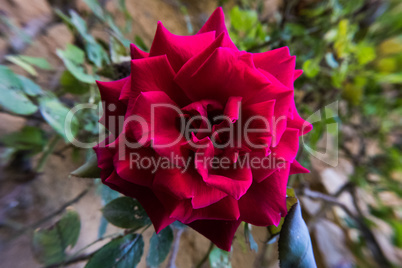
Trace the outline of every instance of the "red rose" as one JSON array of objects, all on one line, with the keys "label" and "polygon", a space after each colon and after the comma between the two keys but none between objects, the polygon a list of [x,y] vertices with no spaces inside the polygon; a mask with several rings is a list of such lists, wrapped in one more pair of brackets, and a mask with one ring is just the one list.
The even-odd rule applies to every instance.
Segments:
[{"label": "red rose", "polygon": [[286,216],[286,187],[289,174],[309,172],[295,160],[299,145],[299,136],[311,130],[312,126],[300,117],[295,106],[293,94],[293,81],[303,72],[295,69],[295,56],[290,56],[288,47],[255,54],[239,51],[230,39],[225,25],[222,9],[218,8],[198,33],[192,36],[178,36],[169,32],[159,22],[150,53],[143,52],[134,45],[131,46],[131,76],[118,81],[98,83],[104,105],[104,114],[101,121],[111,133],[107,139],[95,147],[103,183],[125,195],[135,198],[142,204],[158,232],[176,220],[186,224],[208,238],[223,250],[230,250],[233,236],[241,221],[260,226],[278,225],[282,216]]}]

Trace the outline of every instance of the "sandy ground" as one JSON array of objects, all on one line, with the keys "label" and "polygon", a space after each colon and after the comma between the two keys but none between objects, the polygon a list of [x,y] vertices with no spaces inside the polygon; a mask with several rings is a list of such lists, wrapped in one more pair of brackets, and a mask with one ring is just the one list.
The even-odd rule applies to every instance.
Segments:
[{"label": "sandy ground", "polygon": [[[50,158],[42,175],[27,183],[15,182],[16,173],[0,172],[0,208],[6,211],[7,218],[25,226],[40,219],[56,210],[66,202],[74,198],[84,189],[94,183],[81,179],[69,179],[68,174],[81,164],[69,158],[70,153],[66,151],[65,158],[55,156]],[[177,34],[187,34],[184,18],[173,1],[151,0],[128,1],[128,8],[134,18],[133,35],[138,35],[142,37],[146,44],[150,45],[156,28],[157,21],[161,20],[168,29]],[[263,242],[267,237],[266,229],[254,227],[253,232],[260,249],[258,254],[250,251],[239,238],[234,244],[234,254],[232,259],[234,268],[253,267],[261,267],[260,263],[265,263],[264,267],[276,267],[276,245],[264,246]],[[80,237],[75,249],[79,249],[96,240],[100,218],[101,201],[93,186],[89,193],[77,203],[73,205],[80,215],[82,224]],[[56,48],[63,48],[72,38],[67,28],[61,24],[57,24],[51,27],[24,51],[24,55],[38,56],[47,58],[53,66],[57,66],[61,63],[55,54]],[[34,19],[51,14],[51,8],[45,0],[30,0],[28,5],[25,0],[0,0],[0,9],[18,25],[24,26]],[[28,267],[33,268],[42,266],[34,260],[30,246],[30,234],[25,234],[10,243],[1,243],[0,248],[1,267],[10,268]],[[182,236],[177,263],[178,268],[194,267],[202,258],[209,246],[209,241],[189,228]],[[198,29],[215,7],[215,1],[188,1],[183,1],[188,7],[195,29]],[[21,129],[25,122],[22,118],[0,114],[0,136]],[[55,73],[44,73],[38,81],[46,86]],[[0,228],[0,239],[9,238],[11,231],[7,228]],[[154,230],[149,229],[143,234],[146,246]],[[4,51],[8,41],[0,38],[0,51]],[[118,230],[109,224],[108,234]],[[145,267],[145,253],[139,267]],[[83,267],[85,263],[79,263],[68,267]],[[262,256],[262,252],[267,252],[268,260]],[[42,225],[42,227],[50,226],[51,221]],[[18,73],[24,73],[20,69],[14,68]],[[243,236],[240,229],[237,236]],[[84,4],[80,3],[80,7],[85,9]],[[16,204],[16,208],[9,208]]]}]

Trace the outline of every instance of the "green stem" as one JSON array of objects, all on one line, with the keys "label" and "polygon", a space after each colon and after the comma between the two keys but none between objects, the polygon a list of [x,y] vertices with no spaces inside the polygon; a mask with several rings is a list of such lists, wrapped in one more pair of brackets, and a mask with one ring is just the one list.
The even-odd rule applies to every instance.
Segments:
[{"label": "green stem", "polygon": [[39,173],[43,172],[44,167],[49,157],[55,149],[55,148],[61,137],[58,135],[57,135],[53,137],[46,146],[42,155],[35,170],[38,174]]}]

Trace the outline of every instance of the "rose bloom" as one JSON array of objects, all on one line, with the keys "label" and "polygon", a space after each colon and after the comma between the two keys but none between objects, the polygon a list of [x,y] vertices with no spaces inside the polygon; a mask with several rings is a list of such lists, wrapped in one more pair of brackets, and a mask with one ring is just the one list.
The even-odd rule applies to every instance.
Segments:
[{"label": "rose bloom", "polygon": [[[120,193],[137,199],[147,212],[157,232],[177,220],[202,234],[222,249],[229,251],[235,232],[242,221],[259,226],[277,225],[287,213],[286,200],[286,186],[290,174],[309,172],[295,160],[299,145],[299,136],[311,130],[312,126],[300,117],[295,107],[293,82],[303,72],[295,69],[295,56],[291,56],[288,48],[284,47],[261,53],[250,53],[238,50],[231,40],[225,27],[223,10],[219,7],[196,35],[182,36],[171,34],[159,21],[153,42],[149,53],[142,51],[134,45],[131,46],[131,75],[118,81],[98,83],[104,107],[104,114],[100,121],[110,132],[110,136],[94,148],[96,153],[103,183]],[[161,158],[182,159],[168,168],[142,167],[132,161],[131,155],[139,155],[142,159],[157,160]],[[274,164],[269,166],[244,164],[244,160],[254,158]],[[210,159],[224,160],[225,164],[222,168]],[[245,129],[259,130],[245,133]]]}]

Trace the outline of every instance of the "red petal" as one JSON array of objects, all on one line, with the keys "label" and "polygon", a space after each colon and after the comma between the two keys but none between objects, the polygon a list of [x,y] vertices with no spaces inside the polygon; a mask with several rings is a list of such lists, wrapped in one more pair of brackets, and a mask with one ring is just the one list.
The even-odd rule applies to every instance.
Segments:
[{"label": "red petal", "polygon": [[243,168],[238,166],[225,169],[210,170],[208,177],[203,178],[205,182],[209,185],[218,189],[226,193],[231,196],[237,200],[243,196],[247,191],[252,183],[252,175],[250,167],[249,168],[246,164]]},{"label": "red petal", "polygon": [[289,110],[292,106],[293,98],[294,93],[293,90],[285,87],[274,77],[269,73],[261,69],[258,70],[264,74],[271,83],[267,87],[262,90],[258,91],[257,93],[244,103],[245,106],[270,100],[275,100],[273,129],[272,130],[272,146],[276,146],[280,140],[282,135],[286,128],[287,124],[287,119],[289,114]]},{"label": "red petal", "polygon": [[156,197],[150,189],[130,183],[122,179],[114,172],[111,176],[106,179],[104,183],[114,190],[115,190],[127,196],[137,199],[143,207],[151,220],[157,233],[175,221],[175,219],[171,219],[168,214],[164,207]]},{"label": "red petal", "polygon": [[218,7],[211,15],[207,21],[199,31],[197,34],[215,31],[215,37],[217,38],[222,34],[226,35],[227,37],[228,43],[230,43],[230,47],[237,49],[235,45],[231,40],[225,24],[225,18],[224,13],[221,7]]},{"label": "red petal", "polygon": [[287,125],[290,129],[291,128],[299,129],[299,136],[304,135],[311,131],[313,128],[312,124],[308,122],[301,118],[296,108],[295,103],[296,102],[292,101],[292,113],[293,117],[292,119],[288,119]]},{"label": "red petal", "polygon": [[193,209],[190,199],[183,200],[176,203],[170,215],[171,218],[174,218],[185,224],[188,224],[194,221],[199,220],[207,219],[218,220],[237,220],[240,216],[238,204],[238,201],[228,196],[215,203],[203,208],[197,209]]},{"label": "red petal", "polygon": [[289,49],[288,47],[284,47],[261,53],[257,53],[253,54],[253,59],[256,67],[264,70],[270,73],[280,81],[284,85],[289,88],[293,88],[294,75],[295,69],[295,64],[296,60],[295,56],[290,56]]},{"label": "red petal", "polygon": [[211,15],[207,21],[199,31],[198,34],[215,31],[215,36],[218,37],[221,33],[225,32],[224,33],[228,34],[228,32],[225,23],[225,16],[223,11],[221,7],[219,7],[215,9],[215,10]]},{"label": "red petal", "polygon": [[[217,48],[222,47],[226,47],[234,49],[238,49],[232,44],[230,39],[226,33],[221,33],[213,42],[212,44],[207,47],[204,51],[193,57],[187,61],[176,75],[175,80],[178,84],[183,83],[197,71],[200,67],[211,55]],[[199,100],[192,99],[194,102]]]},{"label": "red petal", "polygon": [[253,150],[257,149],[255,145],[259,147],[266,146],[265,155],[269,154],[269,147],[271,144],[273,131],[274,127],[273,124],[274,112],[275,104],[276,100],[270,100],[266,101],[247,105],[243,108],[245,126],[251,132],[247,132],[247,136],[243,138],[247,139],[246,146]]},{"label": "red petal", "polygon": [[166,55],[174,70],[177,71],[192,57],[196,55],[202,51],[210,45],[214,41],[215,37],[215,33],[211,32],[189,36],[183,36],[175,35],[171,33],[163,26],[161,22],[158,22],[158,24],[154,39],[150,51],[149,57],[162,55]]},{"label": "red petal", "polygon": [[232,123],[235,123],[239,118],[240,111],[241,105],[242,97],[230,96],[225,106],[224,113],[225,116],[229,118]]},{"label": "red petal", "polygon": [[272,156],[272,154],[267,156],[262,152],[254,152],[250,154],[250,158],[260,158],[260,164],[252,169],[252,173],[254,182],[260,183],[261,182],[268,177],[278,170],[278,168],[285,162],[280,161]]},{"label": "red petal", "polygon": [[131,56],[132,59],[136,59],[147,58],[149,55],[149,53],[145,52],[140,49],[134,44],[130,44],[130,48]]},{"label": "red petal", "polygon": [[286,201],[286,187],[289,174],[289,165],[287,164],[285,168],[279,169],[266,179],[259,183],[253,183],[249,190],[239,201],[239,206],[241,215],[240,219],[251,224],[259,226],[278,225],[281,219],[281,216],[285,216],[287,212]]},{"label": "red petal", "polygon": [[193,222],[189,224],[189,226],[210,240],[217,246],[223,250],[230,251],[233,238],[237,229],[241,222],[242,221],[227,221],[205,220],[199,220]]},{"label": "red petal", "polygon": [[113,160],[114,150],[108,147],[109,143],[114,140],[113,139],[113,135],[109,135],[106,139],[95,146],[93,148],[97,156],[98,166],[101,170],[101,173],[100,173],[102,181],[103,181],[108,177],[110,176],[114,169],[113,162]]},{"label": "red petal", "polygon": [[292,162],[295,158],[297,154],[299,147],[299,131],[300,130],[296,129],[287,128],[283,134],[280,141],[276,147],[271,148],[272,156],[278,159],[282,159],[284,161]]},{"label": "red petal", "polygon": [[290,168],[290,173],[289,173],[290,175],[294,174],[305,173],[310,173],[310,171],[302,166],[298,161],[295,160],[291,163]]},{"label": "red petal", "polygon": [[303,74],[303,70],[299,69],[296,69],[294,73],[294,78],[293,79],[294,81]]},{"label": "red petal", "polygon": [[192,198],[192,207],[196,209],[208,206],[219,201],[228,195],[218,190],[207,186],[200,176],[194,171],[188,170],[184,172],[182,169],[174,168],[160,170],[156,173],[153,185],[154,190],[162,191],[168,194],[173,195],[178,199],[188,199]]},{"label": "red petal", "polygon": [[124,117],[127,109],[127,106],[119,101],[119,97],[123,87],[129,78],[129,76],[120,80],[109,82],[96,81],[100,92],[103,105],[103,110],[104,112],[99,122],[105,126],[116,138],[122,130]]},{"label": "red petal", "polygon": [[117,147],[113,160],[116,172],[119,176],[121,178],[131,183],[137,184],[142,186],[151,187],[154,176],[152,172],[154,167],[152,165],[148,168],[142,165],[141,159],[147,158],[148,159],[156,159],[156,155],[152,149],[143,147],[135,149],[130,148],[129,146],[125,144],[124,137],[123,139],[121,135],[116,145]]},{"label": "red petal", "polygon": [[156,91],[162,91],[164,92],[181,106],[190,103],[182,91],[173,80],[175,73],[168,60],[166,55],[152,57],[141,59],[131,61],[131,88],[125,88],[121,94],[120,99],[127,99],[135,97],[141,92]]},{"label": "red petal", "polygon": [[[127,113],[125,122],[126,124],[126,135],[133,135],[133,138],[140,144],[144,146],[151,144],[153,148],[160,156],[167,157],[178,156],[183,157],[181,149],[182,144],[185,142],[184,138],[176,126],[177,118],[182,115],[176,104],[162,91],[151,91],[147,92],[143,92],[129,105],[130,109]],[[143,121],[138,121],[139,119]]]},{"label": "red petal", "polygon": [[[246,98],[252,95],[268,85],[266,77],[256,70],[251,59],[251,54],[227,48],[221,48],[216,49],[212,54],[198,69],[194,65],[199,66],[200,61],[196,60],[183,67],[183,71],[178,73],[175,80],[192,101],[197,101],[203,99],[213,99],[218,100],[223,106],[231,96],[236,96]],[[193,73],[190,71],[196,71]]]}]

